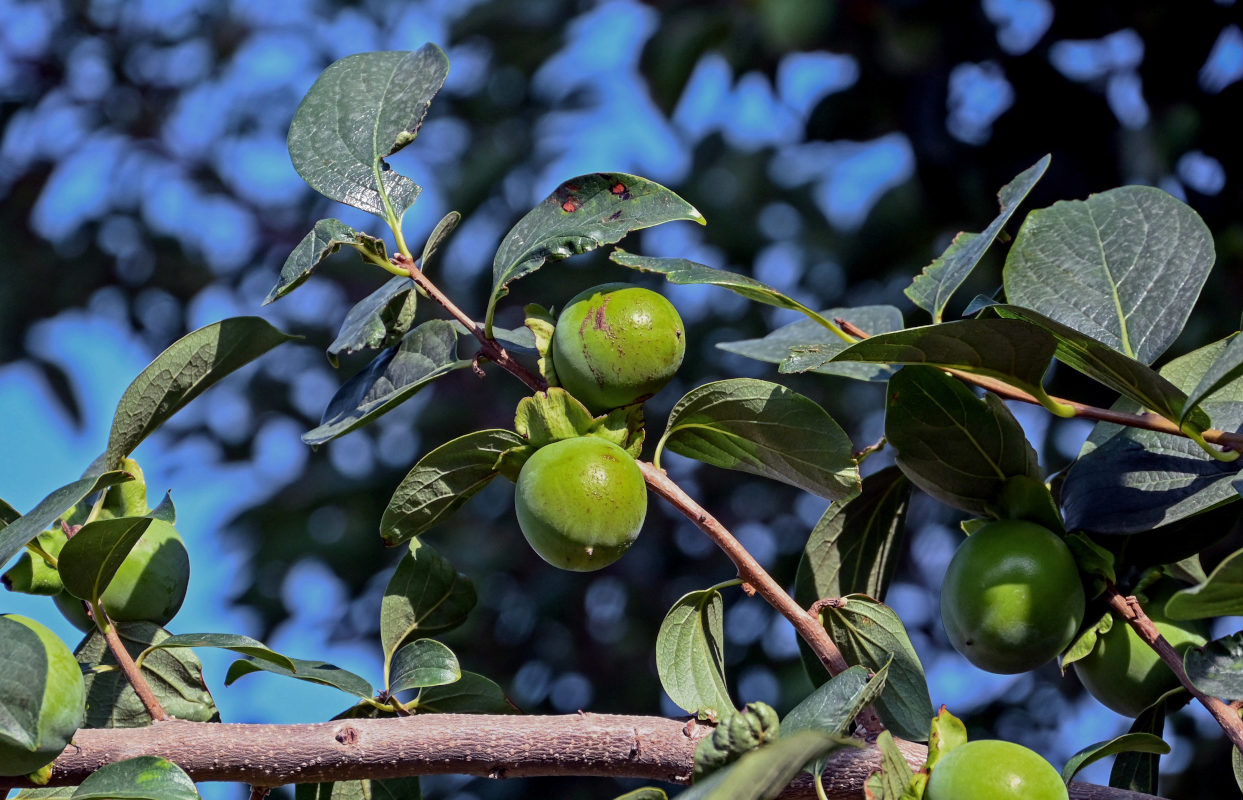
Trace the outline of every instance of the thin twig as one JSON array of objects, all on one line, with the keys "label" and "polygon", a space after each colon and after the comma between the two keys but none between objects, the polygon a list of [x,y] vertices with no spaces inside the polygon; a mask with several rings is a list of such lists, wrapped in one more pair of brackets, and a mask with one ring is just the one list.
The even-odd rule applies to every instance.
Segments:
[{"label": "thin twig", "polygon": [[135,664],[119,635],[115,623],[109,619],[101,604],[91,607],[92,616],[102,617],[96,626],[101,630],[118,666],[153,720],[158,722],[170,719],[170,715],[165,710],[139,668]]}]

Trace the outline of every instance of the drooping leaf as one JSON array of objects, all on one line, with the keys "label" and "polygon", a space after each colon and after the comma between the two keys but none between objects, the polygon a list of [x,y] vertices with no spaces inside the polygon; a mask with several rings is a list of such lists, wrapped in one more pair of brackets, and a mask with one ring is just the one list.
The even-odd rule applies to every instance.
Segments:
[{"label": "drooping leaf", "polygon": [[860,480],[848,436],[823,408],[804,396],[771,382],[743,378],[710,382],[687,393],[671,410],[661,446],[681,455],[713,465],[778,480],[822,497],[839,500],[854,496],[860,489]]},{"label": "drooping leaf", "polygon": [[794,597],[805,608],[818,599],[860,593],[883,599],[897,563],[902,544],[905,517],[911,484],[896,467],[889,467],[862,479],[862,494],[844,502],[831,505],[812,531],[804,548],[795,577]]},{"label": "drooping leaf", "polygon": [[417,713],[460,713],[505,714],[519,713],[517,709],[497,684],[486,677],[464,670],[459,680],[451,684],[423,688],[411,705]]},{"label": "drooping leaf", "polygon": [[448,71],[448,59],[438,46],[428,43],[415,52],[372,52],[355,54],[336,61],[321,73],[295,112],[288,135],[288,146],[294,167],[308,184],[325,196],[387,219],[390,214],[398,221],[419,195],[420,186],[389,169],[383,160],[414,140],[432,99],[442,86]]},{"label": "drooping leaf", "polygon": [[450,563],[429,546],[417,540],[412,540],[389,581],[381,604],[380,629],[386,664],[390,664],[394,654],[401,645],[416,638],[447,631],[461,624],[477,601],[476,589],[468,578],[455,570]]},{"label": "drooping leaf", "polygon": [[339,355],[352,353],[367,349],[382,349],[393,345],[407,333],[414,321],[417,308],[417,295],[414,282],[409,278],[394,276],[364,299],[355,304],[347,314],[338,334],[327,350],[330,361],[336,366]]},{"label": "drooping leaf", "polygon": [[[718,343],[718,348],[747,357],[781,365],[781,371],[790,373],[807,371],[845,376],[861,380],[886,381],[894,370],[887,365],[860,363],[838,363],[832,361],[833,357],[851,344],[812,319],[803,319],[779,328],[761,338]],[[851,308],[833,308],[821,311],[820,315],[829,320],[844,319],[872,336],[901,329],[903,325],[902,313],[896,307],[885,305]],[[791,354],[796,347],[798,351],[797,357]]]},{"label": "drooping leaf", "polygon": [[37,632],[20,622],[0,616],[0,640],[5,644],[0,650],[0,744],[33,752],[41,748],[40,711],[45,693],[48,673],[48,653]]},{"label": "drooping leaf", "polygon": [[1236,333],[1223,340],[1224,345],[1213,351],[1215,356],[1195,387],[1189,391],[1182,418],[1184,420],[1199,403],[1243,377],[1243,336]]},{"label": "drooping leaf", "polygon": [[1126,186],[1091,196],[1085,201],[1063,201],[1028,215],[1009,252],[1003,274],[1007,302],[1033,309],[1148,365],[1166,350],[1181,331],[1214,262],[1213,239],[1206,225],[1190,207],[1156,187]]},{"label": "drooping leaf", "polygon": [[820,758],[841,746],[862,746],[859,742],[811,730],[805,730],[746,753],[730,766],[716,772],[676,796],[678,800],[773,800],[802,769],[807,763]]},{"label": "drooping leaf", "polygon": [[485,328],[491,330],[496,304],[507,292],[510,283],[538,269],[547,262],[561,259],[619,241],[629,232],[677,220],[695,221],[704,224],[704,220],[697,210],[663,186],[633,175],[597,173],[575,177],[563,183],[541,203],[525,215],[508,233],[499,245],[493,264],[493,289],[487,308]]},{"label": "drooping leaf", "polygon": [[802,730],[817,730],[832,734],[844,734],[857,715],[868,705],[875,701],[883,689],[887,675],[887,664],[873,676],[863,666],[854,666],[824,682],[805,698],[782,719],[780,733],[784,737]]},{"label": "drooping leaf", "polygon": [[1171,619],[1182,620],[1208,618],[1243,614],[1243,550],[1238,550],[1222,560],[1212,572],[1205,583],[1178,591],[1168,600],[1166,612]]},{"label": "drooping leaf", "polygon": [[266,305],[288,294],[307,280],[315,269],[343,246],[352,247],[363,254],[387,262],[387,254],[383,241],[354,229],[337,219],[328,218],[319,220],[288,256],[282,267],[277,283],[270,291],[262,304]]},{"label": "drooping leaf", "polygon": [[[1158,789],[1160,752],[1128,750],[1117,754],[1109,779],[1109,786],[1141,793],[1154,794]],[[1160,738],[1164,728],[1166,712],[1164,702],[1158,702],[1144,710],[1131,725],[1128,734],[1145,734]]]},{"label": "drooping leaf", "polygon": [[875,672],[888,664],[888,675],[884,690],[876,702],[876,708],[889,729],[897,736],[913,741],[925,741],[928,735],[928,721],[933,716],[932,705],[923,668],[900,619],[889,607],[867,596],[854,593],[823,609],[821,615],[826,629],[848,663],[862,665]]},{"label": "drooping leaf", "polygon": [[1001,232],[1019,205],[1047,170],[1051,157],[1047,155],[1035,164],[1022,172],[1000,190],[998,196],[1001,212],[981,234],[960,233],[945,252],[924,269],[903,292],[917,305],[931,313],[934,322],[940,322],[944,311],[952,295],[962,284]]},{"label": "drooping leaf", "polygon": [[65,589],[74,596],[89,602],[97,602],[128,555],[154,520],[149,517],[122,517],[110,519],[100,519],[83,526],[74,537],[66,542],[58,558],[58,567]]},{"label": "drooping leaf", "polygon": [[911,481],[926,492],[946,504],[980,516],[998,516],[997,503],[1009,478],[1020,474],[1040,480],[1041,476],[1035,451],[1027,441],[1019,424],[1001,400],[990,393],[981,402],[968,387],[933,367],[910,366],[897,373],[889,382],[885,424],[886,440],[898,450],[897,464]]},{"label": "drooping leaf", "polygon": [[88,776],[72,795],[73,800],[198,800],[200,796],[193,781],[180,767],[164,758],[153,756],[140,756],[104,765]]},{"label": "drooping leaf", "polygon": [[1078,772],[1089,765],[1103,758],[1125,752],[1167,754],[1171,747],[1159,737],[1149,733],[1129,733],[1107,740],[1094,743],[1076,752],[1067,762],[1060,773],[1064,782],[1069,783]]},{"label": "drooping leaf", "polygon": [[381,519],[380,534],[386,544],[395,545],[420,535],[445,519],[490,482],[499,472],[501,454],[525,443],[516,433],[501,429],[489,429],[470,433],[450,441],[426,454],[413,466],[397,487]]},{"label": "drooping leaf", "polygon": [[59,488],[48,495],[24,516],[19,516],[0,530],[0,565],[6,564],[13,556],[22,551],[26,543],[36,538],[68,510],[85,498],[100,490],[119,483],[132,480],[134,476],[122,471],[109,471],[98,475],[85,477]]},{"label": "drooping leaf", "polygon": [[287,657],[268,648],[261,642],[250,637],[238,634],[218,633],[191,633],[170,636],[153,644],[141,653],[137,660],[141,663],[154,652],[162,649],[204,647],[223,649],[249,656],[256,659],[268,661],[291,670],[294,668],[293,662]]},{"label": "drooping leaf", "polygon": [[187,334],[172,344],[152,361],[127,388],[117,406],[104,459],[104,468],[115,468],[153,431],[165,422],[177,411],[228,374],[261,356],[277,345],[295,338],[278,330],[259,317],[235,317],[213,323]]},{"label": "drooping leaf", "polygon": [[723,601],[716,587],[687,593],[674,604],[661,624],[656,644],[657,669],[662,687],[675,704],[693,714],[703,712],[719,720],[735,713],[735,706],[729,695],[724,673]]},{"label": "drooping leaf", "polygon": [[370,423],[409,398],[436,379],[452,371],[470,366],[470,361],[459,359],[456,353],[457,337],[452,323],[437,319],[425,322],[406,334],[400,345],[386,350],[375,358],[366,368],[343,384],[331,400],[318,427],[302,435],[303,441],[311,445],[320,445]]},{"label": "drooping leaf", "polygon": [[461,678],[462,673],[456,656],[447,646],[435,640],[423,638],[414,640],[400,647],[394,654],[391,661],[388,691],[391,694],[410,689],[450,684]]},{"label": "drooping leaf", "polygon": [[1184,654],[1184,664],[1188,677],[1196,687],[1209,696],[1233,700],[1243,699],[1243,632],[1238,632],[1212,641],[1201,647],[1190,648]]},{"label": "drooping leaf", "polygon": [[369,683],[361,676],[337,666],[323,661],[296,659],[288,659],[293,665],[293,670],[269,660],[261,660],[249,656],[233,662],[226,673],[225,683],[227,687],[243,676],[257,672],[267,672],[337,689],[362,699],[372,698],[374,691]]},{"label": "drooping leaf", "polygon": [[295,800],[421,800],[422,795],[418,776],[399,778],[351,780],[317,784],[311,783],[297,784],[295,791]]}]

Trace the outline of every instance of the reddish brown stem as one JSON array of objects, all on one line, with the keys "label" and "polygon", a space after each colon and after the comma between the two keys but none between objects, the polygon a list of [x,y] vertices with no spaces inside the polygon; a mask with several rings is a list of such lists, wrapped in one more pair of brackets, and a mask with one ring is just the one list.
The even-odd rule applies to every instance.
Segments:
[{"label": "reddish brown stem", "polygon": [[1123,596],[1111,584],[1106,590],[1105,596],[1109,607],[1129,623],[1142,640],[1155,650],[1162,660],[1174,673],[1180,682],[1216,719],[1236,748],[1243,754],[1243,723],[1237,711],[1221,700],[1207,695],[1194,686],[1187,675],[1183,665],[1183,658],[1161,634],[1154,623],[1144,612],[1140,604],[1134,596]]},{"label": "reddish brown stem", "polygon": [[110,620],[101,605],[91,605],[91,615],[100,621],[96,625],[102,631],[110,650],[120,669],[153,720],[158,722],[170,719],[170,715],[165,710],[125,647],[117,631],[116,625]]}]

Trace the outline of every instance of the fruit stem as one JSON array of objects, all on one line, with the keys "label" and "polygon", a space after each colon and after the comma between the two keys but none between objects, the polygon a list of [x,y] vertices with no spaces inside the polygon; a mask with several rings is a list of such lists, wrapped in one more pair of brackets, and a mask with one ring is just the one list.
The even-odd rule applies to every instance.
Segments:
[{"label": "fruit stem", "polygon": [[169,715],[163,707],[121,640],[115,624],[110,620],[101,604],[90,604],[90,610],[98,628],[103,634],[111,652],[118,666],[153,720],[158,722],[170,719]]},{"label": "fruit stem", "polygon": [[1180,682],[1215,718],[1238,751],[1243,754],[1243,719],[1224,702],[1201,691],[1192,683],[1183,666],[1183,658],[1161,634],[1154,623],[1145,613],[1135,596],[1124,596],[1110,583],[1106,588],[1105,597],[1109,607],[1127,621],[1144,642],[1154,649],[1161,659],[1174,673]]},{"label": "fruit stem", "polygon": [[391,258],[394,264],[404,270],[420,289],[441,306],[473,335],[478,339],[482,346],[481,355],[494,362],[514,375],[534,391],[545,391],[548,387],[547,381],[540,376],[533,375],[512,357],[497,341],[486,334],[484,327],[472,319],[462,311],[428,279],[412,258],[402,254],[396,254]]},{"label": "fruit stem", "polygon": [[[831,675],[836,675],[848,669],[849,665],[816,616],[803,609],[771,576],[724,526],[681,489],[666,473],[650,463],[638,459],[637,463],[649,488],[684,515],[724,551],[737,568],[739,577],[791,623],[797,632],[807,643]],[[857,721],[870,738],[885,728],[873,709],[869,706],[857,717]]]}]

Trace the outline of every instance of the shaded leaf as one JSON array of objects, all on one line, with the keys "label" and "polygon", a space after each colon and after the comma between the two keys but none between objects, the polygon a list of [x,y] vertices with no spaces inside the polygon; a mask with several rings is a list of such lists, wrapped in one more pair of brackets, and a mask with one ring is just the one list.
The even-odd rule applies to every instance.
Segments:
[{"label": "shaded leaf", "polygon": [[26,515],[18,517],[0,529],[0,565],[6,564],[13,556],[22,551],[26,543],[36,538],[67,511],[85,498],[104,488],[133,479],[131,474],[121,471],[111,471],[80,479],[57,489],[45,497]]},{"label": "shaded leaf", "polygon": [[320,445],[370,423],[409,398],[434,380],[452,371],[470,366],[470,360],[460,360],[456,354],[457,337],[452,324],[444,320],[431,320],[420,325],[406,335],[400,344],[381,353],[367,367],[344,383],[331,400],[318,427],[302,435],[303,441],[311,445]]},{"label": "shaded leaf", "polygon": [[365,298],[353,306],[347,314],[336,338],[327,349],[330,362],[336,365],[341,354],[349,354],[366,349],[382,349],[393,345],[408,332],[415,318],[418,297],[414,283],[410,278],[395,276]]},{"label": "shaded leaf", "polygon": [[343,246],[350,246],[367,256],[384,261],[388,260],[383,241],[354,229],[337,219],[329,218],[319,220],[286,258],[276,284],[261,304],[266,305],[286,295],[307,280],[315,269]]},{"label": "shaded leaf", "polygon": [[805,698],[782,719],[780,731],[782,736],[788,736],[802,730],[817,730],[832,734],[845,733],[857,715],[868,705],[875,701],[883,689],[887,675],[887,664],[872,676],[864,666],[853,666],[823,683]]},{"label": "shaded leaf", "polygon": [[418,776],[399,778],[354,780],[319,784],[307,783],[297,784],[295,790],[295,800],[421,800],[421,790]]},{"label": "shaded leaf", "polygon": [[420,692],[418,698],[410,705],[419,713],[461,713],[506,714],[517,713],[517,708],[512,704],[498,685],[486,677],[464,670],[459,680],[451,684],[424,688]]},{"label": "shaded leaf", "polygon": [[[887,380],[894,370],[887,365],[875,365],[863,363],[838,363],[831,361],[835,355],[853,343],[844,340],[814,320],[803,319],[776,329],[762,338],[718,343],[717,348],[747,357],[781,365],[782,372],[801,372],[805,371],[846,376],[862,380],[879,381]],[[820,315],[830,320],[845,319],[872,336],[903,328],[902,312],[894,306],[877,305],[854,308],[837,307],[822,311]],[[791,355],[794,348],[798,348],[798,357]]]},{"label": "shaded leaf", "polygon": [[141,663],[152,653],[160,649],[204,647],[224,649],[261,660],[265,660],[292,670],[295,666],[289,658],[268,648],[261,642],[250,637],[238,634],[218,633],[189,633],[169,636],[152,645],[142,652],[137,660]]},{"label": "shaded leaf", "polygon": [[671,410],[661,445],[678,454],[717,466],[775,479],[825,498],[843,500],[860,491],[860,480],[848,436],[823,408],[804,396],[774,383],[746,378],[723,380],[703,385],[686,394]]},{"label": "shaded leaf", "polygon": [[1209,696],[1233,700],[1243,699],[1243,631],[1214,640],[1201,647],[1190,648],[1184,654],[1184,666],[1192,684]]},{"label": "shaded leaf", "polygon": [[450,563],[429,546],[417,540],[412,540],[389,581],[381,604],[380,629],[386,665],[391,663],[394,653],[405,643],[419,637],[447,631],[461,624],[477,601],[476,589],[468,578],[455,570]]},{"label": "shaded leaf", "polygon": [[[1109,780],[1109,786],[1121,789],[1150,794],[1158,792],[1160,752],[1146,752],[1127,750],[1118,754],[1114,761]],[[1160,738],[1164,728],[1166,714],[1164,701],[1160,701],[1142,711],[1131,725],[1128,734],[1146,734]]]},{"label": "shaded leaf", "polygon": [[723,600],[716,587],[687,593],[676,602],[662,621],[656,644],[656,664],[662,687],[675,704],[693,714],[704,713],[717,719],[724,719],[735,712],[735,706],[729,695],[724,674]]},{"label": "shaded leaf", "polygon": [[1166,613],[1171,619],[1182,620],[1208,618],[1243,614],[1243,550],[1238,550],[1223,559],[1212,572],[1205,583],[1176,592],[1167,603]]},{"label": "shaded leaf", "polygon": [[73,800],[196,800],[200,797],[192,780],[180,767],[164,758],[153,756],[141,756],[104,765],[87,777],[72,795]]},{"label": "shaded leaf", "polygon": [[16,521],[21,515],[14,507],[2,499],[0,499],[0,530]]},{"label": "shaded leaf", "polygon": [[293,678],[307,682],[331,687],[363,699],[370,698],[375,694],[370,684],[361,676],[332,664],[322,661],[298,659],[289,659],[293,666],[293,670],[268,660],[247,657],[233,662],[226,673],[225,682],[226,687],[245,675],[257,672],[266,672]]},{"label": "shaded leaf", "polygon": [[493,266],[493,288],[486,312],[485,327],[491,332],[496,303],[506,294],[510,283],[538,269],[547,262],[561,259],[619,241],[629,232],[677,220],[704,222],[702,215],[674,193],[658,184],[633,175],[596,173],[575,177],[563,183],[541,203],[525,215],[507,234],[498,247]]},{"label": "shaded leaf", "polygon": [[418,266],[422,271],[426,269],[461,221],[461,214],[456,211],[450,211],[438,221],[424,246]]},{"label": "shaded leaf", "polygon": [[58,567],[65,589],[74,596],[92,603],[97,602],[132,549],[139,541],[153,521],[151,517],[122,517],[97,520],[82,527],[75,536],[66,542],[58,558]]},{"label": "shaded leaf", "polygon": [[1078,772],[1087,766],[1103,758],[1125,752],[1165,754],[1170,751],[1170,746],[1158,736],[1142,732],[1132,732],[1107,740],[1094,743],[1076,752],[1067,762],[1061,771],[1063,781],[1069,783]]},{"label": "shaded leaf", "polygon": [[42,748],[40,725],[40,713],[46,688],[49,667],[47,649],[36,631],[18,621],[0,615],[0,641],[4,641],[4,647],[0,649],[0,742],[6,750],[13,748],[33,752]]},{"label": "shaded leaf", "polygon": [[389,670],[388,693],[392,694],[409,689],[451,684],[462,676],[457,657],[448,647],[433,639],[417,639],[402,646],[393,655]]},{"label": "shaded leaf", "polygon": [[1092,196],[1085,201],[1063,201],[1029,214],[1010,249],[1002,276],[1008,302],[1030,308],[1140,361],[1150,365],[1180,334],[1214,261],[1213,239],[1206,225],[1190,207],[1160,189],[1128,185]]},{"label": "shaded leaf", "polygon": [[863,746],[859,742],[810,730],[805,730],[746,753],[730,766],[714,773],[677,796],[677,800],[770,800],[776,797],[802,769],[807,764],[842,746]]},{"label": "shaded leaf", "polygon": [[389,170],[383,160],[414,140],[432,99],[442,86],[448,71],[448,59],[438,46],[428,43],[415,52],[372,52],[355,54],[336,61],[323,71],[301,102],[293,116],[287,141],[293,166],[308,184],[329,198],[386,218],[398,220],[416,199],[421,189],[407,178]]}]

